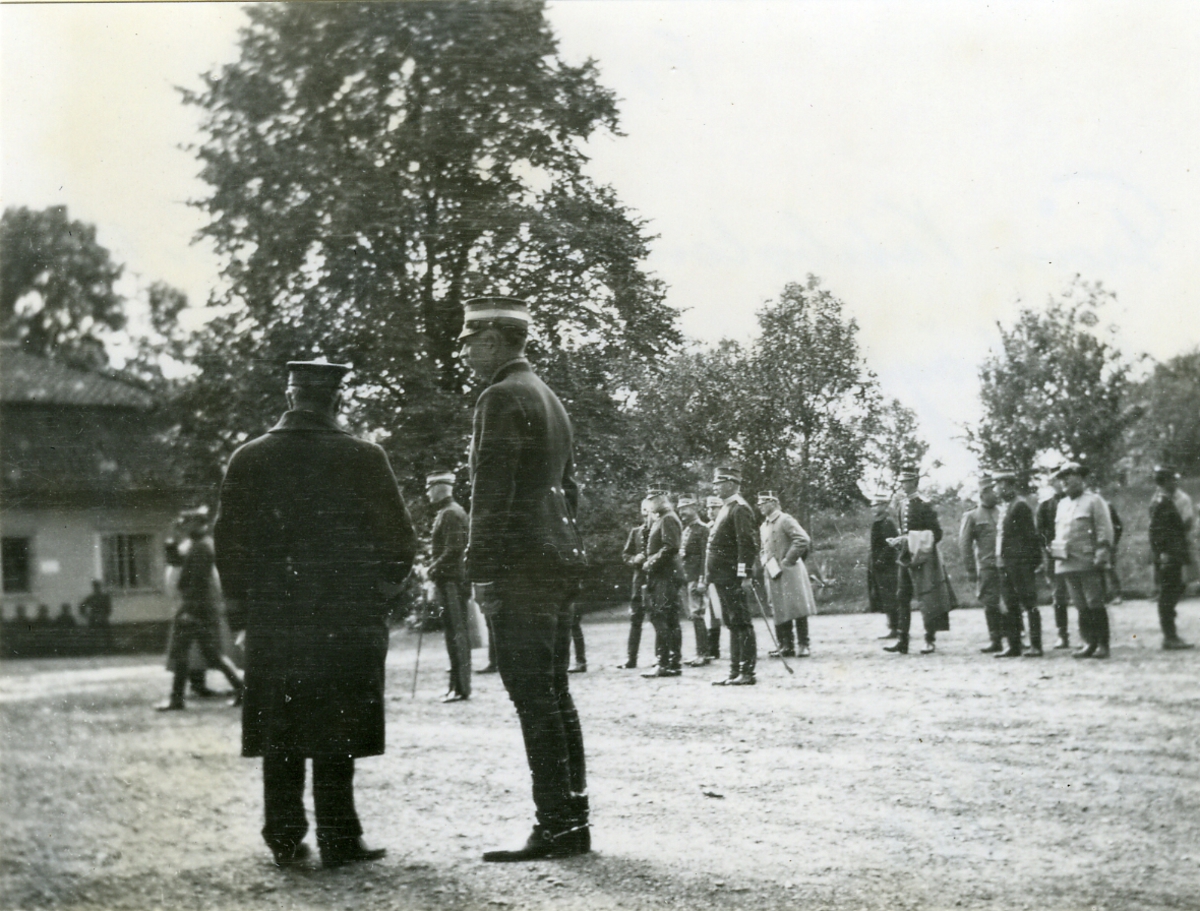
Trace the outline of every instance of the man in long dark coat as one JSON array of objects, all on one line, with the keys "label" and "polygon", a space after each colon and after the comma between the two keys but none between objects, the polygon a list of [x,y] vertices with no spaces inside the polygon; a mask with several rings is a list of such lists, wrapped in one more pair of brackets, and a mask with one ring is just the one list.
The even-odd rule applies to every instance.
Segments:
[{"label": "man in long dark coat", "polygon": [[714,473],[714,486],[723,503],[711,529],[707,547],[705,577],[708,584],[713,587],[720,602],[723,619],[730,632],[730,675],[726,680],[715,681],[713,685],[754,685],[756,681],[757,646],[746,589],[751,585],[751,576],[759,550],[759,534],[753,511],[739,491],[742,477],[741,469],[731,466],[719,466]]},{"label": "man in long dark coat", "polygon": [[1178,489],[1177,480],[1178,476],[1171,466],[1155,466],[1154,477],[1157,489],[1150,504],[1149,540],[1158,588],[1158,611],[1163,638],[1162,646],[1164,650],[1186,650],[1194,647],[1178,635],[1176,620],[1176,607],[1186,588],[1184,569],[1194,564],[1188,536],[1194,521],[1194,508],[1188,495]]},{"label": "man in long dark coat", "polygon": [[468,520],[466,512],[453,498],[454,473],[440,472],[426,476],[426,490],[429,501],[438,511],[431,530],[431,551],[428,575],[436,587],[442,610],[443,625],[450,666],[450,680],[448,690],[442,701],[448,703],[467,700],[471,693],[471,646],[466,595],[465,555],[468,537]]},{"label": "man in long dark coat", "polygon": [[642,565],[646,557],[646,544],[652,520],[647,501],[643,500],[640,506],[642,522],[630,529],[622,553],[623,562],[632,568],[630,608],[630,625],[627,643],[627,657],[625,662],[616,668],[620,669],[635,669],[638,665],[638,655],[646,611],[645,578]]},{"label": "man in long dark coat", "polygon": [[484,861],[518,861],[571,856],[591,851],[582,728],[567,684],[572,604],[586,556],[575,524],[579,490],[573,476],[573,427],[559,398],[534,373],[524,355],[530,313],[522,300],[493,297],[466,301],[462,336],[464,358],[474,373],[489,384],[476,401],[470,455],[472,488],[468,569],[477,605],[493,619],[500,676],[520,719],[531,776],[537,821],[524,847],[516,850],[485,852]]},{"label": "man in long dark coat", "polygon": [[242,446],[231,458],[222,484],[220,509],[215,529],[216,558],[227,598],[240,602],[246,621],[246,664],[242,755],[263,757],[265,820],[263,834],[279,865],[294,864],[308,855],[303,797],[306,758],[311,758],[318,847],[326,867],[379,858],[384,851],[367,849],[352,797],[355,758],[384,753],[384,664],[388,643],[384,590],[405,580],[417,549],[416,535],[384,450],[350,435],[334,420],[341,402],[340,382],[348,366],[293,361],[289,366],[288,411],[268,433]]}]

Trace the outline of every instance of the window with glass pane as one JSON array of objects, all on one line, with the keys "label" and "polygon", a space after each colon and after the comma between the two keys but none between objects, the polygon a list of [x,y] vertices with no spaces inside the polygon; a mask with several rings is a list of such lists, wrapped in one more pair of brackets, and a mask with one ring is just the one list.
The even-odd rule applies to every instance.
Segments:
[{"label": "window with glass pane", "polygon": [[32,591],[31,554],[31,539],[27,537],[6,537],[2,538],[2,559],[3,591],[7,593],[26,593]]},{"label": "window with glass pane", "polygon": [[151,536],[147,534],[111,534],[102,537],[102,551],[105,585],[114,590],[128,590],[152,588],[151,571]]}]

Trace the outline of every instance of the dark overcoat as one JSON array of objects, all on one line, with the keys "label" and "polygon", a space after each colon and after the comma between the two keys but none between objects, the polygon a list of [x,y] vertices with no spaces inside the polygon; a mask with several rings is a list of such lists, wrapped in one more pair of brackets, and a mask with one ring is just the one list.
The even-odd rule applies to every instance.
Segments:
[{"label": "dark overcoat", "polygon": [[888,543],[888,539],[899,537],[899,529],[889,516],[873,521],[870,533],[870,550],[867,568],[869,611],[888,613],[896,609],[896,596],[898,581],[897,549]]},{"label": "dark overcoat", "polygon": [[514,578],[530,581],[572,581],[585,563],[584,549],[576,524],[579,490],[573,475],[573,429],[560,399],[532,370],[528,362],[521,358],[502,366],[478,400],[475,411],[469,461],[472,491],[468,553],[468,574],[472,583],[499,582]]},{"label": "dark overcoat", "polygon": [[718,514],[709,535],[706,559],[706,576],[708,582],[726,586],[738,584],[738,564],[745,566],[747,574],[751,571],[759,551],[759,533],[752,509],[740,495],[735,495],[727,501]]},{"label": "dark overcoat", "polygon": [[1006,568],[1021,565],[1036,567],[1041,561],[1042,554],[1041,537],[1037,530],[1033,511],[1025,500],[1017,498],[1008,505],[1002,523],[1000,550],[1000,555]]},{"label": "dark overcoat", "polygon": [[268,433],[242,446],[230,459],[221,489],[219,511],[214,530],[217,564],[227,598],[243,603],[246,621],[246,687],[243,708],[243,755],[256,756],[270,750],[288,750],[306,755],[369,756],[384,751],[384,664],[389,638],[381,582],[400,583],[407,576],[417,549],[417,537],[384,451],[377,445],[352,437],[328,417],[307,411],[289,411]]}]

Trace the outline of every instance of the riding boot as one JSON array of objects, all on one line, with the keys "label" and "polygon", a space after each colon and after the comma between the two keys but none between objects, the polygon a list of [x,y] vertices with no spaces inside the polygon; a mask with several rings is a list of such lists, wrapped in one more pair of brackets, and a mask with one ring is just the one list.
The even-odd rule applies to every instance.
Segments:
[{"label": "riding boot", "polygon": [[1174,641],[1178,639],[1178,635],[1176,621],[1176,607],[1172,604],[1165,604],[1160,600],[1158,607],[1158,614],[1164,641]]},{"label": "riding boot", "polygon": [[695,643],[696,657],[701,658],[710,657],[709,652],[709,642],[708,631],[705,626],[703,618],[693,618],[693,627],[695,635]]},{"label": "riding boot", "polygon": [[1109,649],[1111,644],[1110,640],[1111,634],[1108,609],[1102,608],[1096,611],[1097,639],[1098,645],[1105,650]]},{"label": "riding boot", "polygon": [[786,657],[794,655],[795,649],[795,639],[793,633],[793,624],[790,620],[785,622],[776,624],[775,627],[779,653]]},{"label": "riding boot", "polygon": [[720,660],[721,631],[722,627],[720,621],[716,621],[713,627],[708,630],[708,656],[715,660]]},{"label": "riding boot", "polygon": [[729,649],[730,655],[730,671],[729,675],[730,679],[740,676],[741,670],[742,640],[740,630],[731,628],[730,633]]},{"label": "riding boot", "polygon": [[754,679],[757,660],[757,651],[756,636],[753,626],[747,626],[742,631],[741,656],[741,676],[750,679]]},{"label": "riding boot", "polygon": [[642,632],[642,622],[631,622],[628,639],[627,654],[629,667],[636,667]]},{"label": "riding boot", "polygon": [[1028,617],[1030,636],[1030,646],[1033,651],[1040,653],[1043,647],[1042,638],[1042,627],[1040,611],[1036,606],[1028,610],[1029,617]]},{"label": "riding boot", "polygon": [[808,619],[807,615],[796,619],[795,624],[796,629],[797,649],[808,649],[810,645]]}]

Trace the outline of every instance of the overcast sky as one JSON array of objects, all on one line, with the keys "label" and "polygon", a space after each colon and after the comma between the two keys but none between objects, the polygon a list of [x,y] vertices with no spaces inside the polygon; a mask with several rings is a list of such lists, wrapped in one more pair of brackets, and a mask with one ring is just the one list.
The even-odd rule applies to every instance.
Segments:
[{"label": "overcast sky", "polygon": [[[1120,297],[1108,314],[1126,351],[1166,358],[1200,344],[1200,3],[745,2],[573,0],[551,5],[549,15],[569,62],[596,57],[604,82],[618,93],[625,136],[592,142],[592,175],[613,185],[659,236],[648,266],[667,282],[687,334],[704,341],[752,335],[755,310],[790,282],[817,273],[859,322],[866,356],[888,392],[916,409],[946,481],[975,467],[956,435],[976,415],[977,367],[1021,302],[1039,304],[1078,274],[1102,281]],[[164,279],[203,301],[215,280],[216,258],[188,241],[202,222],[183,202],[203,193],[194,159],[177,147],[195,138],[196,114],[180,105],[173,85],[196,86],[198,74],[235,57],[238,5],[190,4],[2,5],[2,184],[4,206],[67,204],[72,216],[98,224],[100,240],[145,281]]]}]

